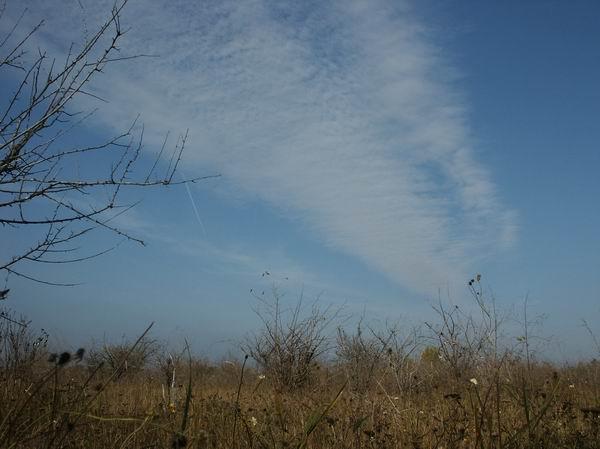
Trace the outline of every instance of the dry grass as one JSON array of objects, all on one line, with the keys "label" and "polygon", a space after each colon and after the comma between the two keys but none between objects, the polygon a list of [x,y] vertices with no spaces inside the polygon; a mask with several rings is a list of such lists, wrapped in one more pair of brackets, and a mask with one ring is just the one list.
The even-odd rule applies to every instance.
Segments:
[{"label": "dry grass", "polygon": [[[521,346],[500,350],[492,337],[497,328],[454,312],[443,312],[434,333],[424,337],[430,345],[417,347],[412,333],[409,341],[400,339],[396,329],[387,336],[362,329],[355,335],[339,332],[337,359],[312,363],[310,379],[295,388],[283,388],[280,378],[270,378],[268,370],[249,367],[251,361],[215,363],[189,358],[186,352],[173,356],[162,355],[140,368],[124,369],[126,359],[139,360],[139,351],[148,351],[146,334],[126,349],[121,345],[119,363],[90,366],[87,361],[49,362],[44,339],[28,333],[26,326],[4,320],[0,331],[2,363],[0,381],[0,447],[27,448],[169,448],[400,448],[600,448],[600,363],[594,360],[567,367],[539,362]],[[278,360],[277,370],[285,369]]]},{"label": "dry grass", "polygon": [[[599,448],[600,410],[592,410],[600,401],[599,364],[595,362],[560,369],[537,363],[528,371],[520,361],[506,362],[500,372],[455,382],[444,375],[445,368],[441,362],[433,368],[430,362],[414,362],[414,388],[398,391],[392,371],[382,368],[374,374],[374,388],[359,394],[347,389],[345,373],[333,366],[321,368],[310,386],[294,392],[283,392],[254,372],[247,370],[237,401],[237,392],[241,366],[221,365],[195,373],[185,438],[188,447],[243,448],[249,447],[264,448],[307,447],[316,448],[447,448],[544,447]],[[0,415],[3,447],[79,447],[83,448],[126,447],[173,447],[184,415],[187,375],[182,379],[184,385],[176,385],[172,403],[165,398],[161,373],[150,368],[104,386],[105,374],[90,381],[86,367],[73,365],[43,370],[29,378],[2,378],[0,396],[3,407]]]}]

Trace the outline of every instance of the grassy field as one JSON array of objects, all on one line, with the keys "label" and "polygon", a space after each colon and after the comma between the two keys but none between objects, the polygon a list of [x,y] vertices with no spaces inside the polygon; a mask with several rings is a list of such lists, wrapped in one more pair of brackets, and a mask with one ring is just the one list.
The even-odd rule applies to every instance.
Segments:
[{"label": "grassy field", "polygon": [[[478,317],[440,308],[440,324],[424,326],[427,332],[402,332],[396,327],[377,331],[361,325],[351,331],[338,328],[336,336],[327,337],[328,313],[314,308],[305,313],[298,308],[286,311],[278,305],[262,311],[264,327],[242,345],[249,355],[239,360],[211,362],[190,356],[189,350],[169,355],[144,333],[138,341],[80,352],[51,354],[46,347],[47,336],[33,334],[25,323],[5,311],[0,326],[1,375],[0,388],[0,448],[22,448],[273,448],[600,448],[600,363],[593,359],[568,366],[538,361],[530,351],[528,336],[500,337],[500,319],[483,305]],[[498,343],[515,340],[514,346]]]}]

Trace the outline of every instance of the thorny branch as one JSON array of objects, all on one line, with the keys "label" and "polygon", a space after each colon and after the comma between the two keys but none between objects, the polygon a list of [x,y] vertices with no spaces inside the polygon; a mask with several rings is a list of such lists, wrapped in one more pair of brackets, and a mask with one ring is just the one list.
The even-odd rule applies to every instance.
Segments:
[{"label": "thorny branch", "polygon": [[[96,75],[103,72],[108,64],[140,57],[121,55],[118,44],[124,34],[119,17],[128,0],[117,0],[108,18],[91,36],[86,34],[78,44],[71,44],[62,66],[40,49],[32,59],[27,60],[30,39],[45,25],[42,20],[20,39],[17,35],[25,10],[5,37],[0,37],[0,69],[16,80],[11,96],[1,103],[0,116],[0,228],[4,230],[28,228],[36,241],[13,257],[0,252],[0,272],[51,285],[73,285],[40,279],[22,271],[28,262],[55,264],[79,262],[106,253],[113,248],[82,256],[72,256],[78,249],[73,243],[94,229],[103,228],[126,240],[144,244],[142,240],[115,225],[113,220],[133,206],[119,203],[122,188],[176,185],[203,180],[210,176],[175,181],[174,177],[185,149],[187,133],[179,138],[168,156],[167,138],[147,170],[139,169],[143,143],[143,129],[137,133],[137,120],[122,134],[97,144],[68,147],[60,140],[94,115],[71,110],[73,99],[82,95],[103,100],[86,89]],[[104,174],[99,175],[98,161],[113,161]],[[160,161],[165,157],[170,161],[164,173],[159,175]]]}]

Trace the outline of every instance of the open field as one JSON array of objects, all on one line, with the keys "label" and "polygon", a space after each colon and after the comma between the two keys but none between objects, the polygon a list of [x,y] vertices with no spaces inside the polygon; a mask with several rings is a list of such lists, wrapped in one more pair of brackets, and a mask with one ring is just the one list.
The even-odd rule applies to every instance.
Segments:
[{"label": "open field", "polygon": [[[517,346],[501,349],[493,344],[498,327],[488,327],[485,320],[442,311],[442,325],[433,327],[434,337],[400,333],[397,328],[378,332],[359,327],[353,333],[338,329],[337,339],[322,338],[323,313],[313,309],[306,317],[297,310],[287,316],[277,310],[279,315],[266,315],[265,328],[245,344],[250,355],[240,361],[209,362],[189,356],[188,350],[170,356],[145,335],[136,342],[90,350],[88,354],[50,354],[45,348],[45,336],[35,336],[24,326],[5,320],[2,325],[2,375],[0,379],[0,446],[19,448],[47,447],[84,448],[128,447],[133,448],[191,447],[196,448],[600,448],[600,362],[593,360],[567,366],[536,361],[528,350],[527,341],[520,337]],[[327,355],[318,355],[329,344]]]}]

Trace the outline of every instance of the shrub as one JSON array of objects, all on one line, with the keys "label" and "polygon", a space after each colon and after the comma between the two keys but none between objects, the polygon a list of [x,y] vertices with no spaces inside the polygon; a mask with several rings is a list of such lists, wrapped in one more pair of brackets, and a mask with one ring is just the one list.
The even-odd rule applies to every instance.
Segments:
[{"label": "shrub", "polygon": [[0,367],[8,376],[13,379],[24,376],[24,371],[31,369],[34,363],[46,357],[47,342],[49,336],[43,329],[37,336],[29,327],[29,321],[22,317],[18,317],[11,311],[7,309],[0,309]]},{"label": "shrub", "polygon": [[352,334],[340,327],[338,328],[336,353],[338,362],[346,376],[350,390],[360,394],[364,394],[372,388],[375,370],[380,367],[382,356],[386,349],[386,344],[373,335],[366,337],[363,332],[362,324],[360,321],[357,326],[356,333]]},{"label": "shrub", "polygon": [[158,350],[158,346],[157,341],[144,336],[139,342],[132,351],[132,343],[124,341],[118,344],[105,345],[99,349],[92,349],[88,357],[88,366],[93,370],[101,365],[108,371],[114,374],[114,378],[117,379],[136,374],[144,369]]},{"label": "shrub", "polygon": [[328,348],[327,344],[328,340],[325,331],[337,314],[332,312],[329,308],[321,310],[315,301],[307,310],[303,308],[302,295],[293,308],[286,308],[282,307],[281,295],[274,288],[272,300],[257,298],[259,303],[255,311],[261,320],[263,325],[262,329],[247,339],[243,346],[246,352],[254,359],[258,366],[271,380],[279,388],[288,390],[303,387],[310,381],[312,372],[316,367],[316,361]]}]

